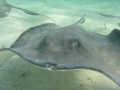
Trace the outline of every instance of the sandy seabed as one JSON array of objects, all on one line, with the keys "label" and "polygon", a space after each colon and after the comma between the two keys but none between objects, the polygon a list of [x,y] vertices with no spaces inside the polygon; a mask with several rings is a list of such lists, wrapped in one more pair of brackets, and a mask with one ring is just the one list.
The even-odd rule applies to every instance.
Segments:
[{"label": "sandy seabed", "polygon": [[[24,60],[18,56],[14,55],[5,62],[0,68],[0,90],[120,90],[120,87],[116,84],[110,79],[104,75],[98,72],[84,69],[67,71],[53,71],[41,68],[30,63]],[[92,0],[48,0],[30,0],[7,0],[7,2],[13,5],[26,9],[34,11],[38,13],[46,15],[50,17],[55,20],[56,24],[61,27],[63,27],[74,23],[80,19],[85,13],[86,15],[86,21],[81,26],[87,31],[89,31],[105,35],[109,34],[114,28],[116,28],[120,29],[120,18],[116,18],[120,16],[120,12],[118,12],[120,8],[120,2],[117,2],[117,0],[111,2],[108,0],[104,1]],[[29,15],[25,13],[20,10],[12,8],[11,12],[6,17],[2,18],[0,18],[0,47],[10,47],[10,46],[17,38],[21,33],[31,27],[46,23],[54,23],[50,19],[43,16],[35,16]],[[112,18],[108,16],[110,16],[116,16]],[[105,15],[107,16],[103,16],[103,14]]]}]

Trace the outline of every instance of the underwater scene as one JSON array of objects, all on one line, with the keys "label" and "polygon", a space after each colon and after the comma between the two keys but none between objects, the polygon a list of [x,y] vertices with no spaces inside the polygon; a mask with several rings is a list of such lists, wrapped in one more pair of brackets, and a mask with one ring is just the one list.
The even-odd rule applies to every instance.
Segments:
[{"label": "underwater scene", "polygon": [[120,30],[120,0],[0,0],[0,90],[120,90]]}]

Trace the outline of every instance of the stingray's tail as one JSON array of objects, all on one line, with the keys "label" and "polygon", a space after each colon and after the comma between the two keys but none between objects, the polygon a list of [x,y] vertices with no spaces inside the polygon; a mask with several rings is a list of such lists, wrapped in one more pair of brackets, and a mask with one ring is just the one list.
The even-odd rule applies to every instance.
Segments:
[{"label": "stingray's tail", "polygon": [[14,6],[10,4],[7,4],[10,6],[14,8],[19,9],[26,13],[26,14],[33,15],[40,15],[46,17],[50,19],[55,23],[56,23],[53,19],[43,14],[42,14],[29,10],[18,7]]},{"label": "stingray's tail", "polygon": [[15,54],[9,50],[11,49],[7,48],[3,48],[1,49],[0,50],[0,67],[12,56]]},{"label": "stingray's tail", "polygon": [[6,0],[0,0],[0,3],[5,3],[6,5],[7,6],[21,10],[27,14],[32,15],[40,15],[46,17],[50,19],[56,24],[56,22],[51,18],[43,14],[42,14],[29,10],[18,7],[15,6],[7,3]]}]

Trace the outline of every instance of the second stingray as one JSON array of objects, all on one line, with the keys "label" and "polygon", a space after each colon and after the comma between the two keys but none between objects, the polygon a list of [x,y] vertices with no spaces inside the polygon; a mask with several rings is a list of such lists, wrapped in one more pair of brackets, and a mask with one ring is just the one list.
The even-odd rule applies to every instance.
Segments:
[{"label": "second stingray", "polygon": [[7,14],[6,13],[11,11],[12,8],[15,8],[21,10],[27,14],[32,15],[41,15],[46,17],[50,19],[55,23],[55,21],[51,18],[47,16],[33,11],[21,8],[7,3],[6,0],[0,0],[0,16],[1,18],[6,16]]}]

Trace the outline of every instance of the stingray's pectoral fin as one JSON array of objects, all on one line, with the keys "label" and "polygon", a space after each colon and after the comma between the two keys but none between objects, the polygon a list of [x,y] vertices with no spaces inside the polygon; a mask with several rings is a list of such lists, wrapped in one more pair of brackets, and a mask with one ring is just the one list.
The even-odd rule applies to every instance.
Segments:
[{"label": "stingray's pectoral fin", "polygon": [[14,52],[13,54],[13,52],[8,49],[10,48],[2,48],[4,49],[0,49],[0,66],[2,66],[9,58],[15,54]]}]

